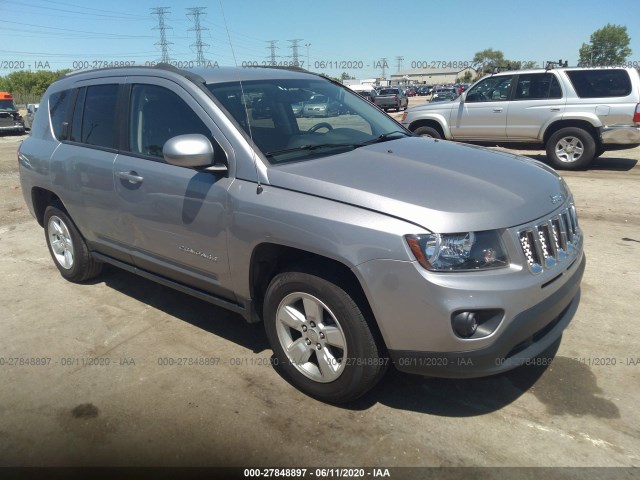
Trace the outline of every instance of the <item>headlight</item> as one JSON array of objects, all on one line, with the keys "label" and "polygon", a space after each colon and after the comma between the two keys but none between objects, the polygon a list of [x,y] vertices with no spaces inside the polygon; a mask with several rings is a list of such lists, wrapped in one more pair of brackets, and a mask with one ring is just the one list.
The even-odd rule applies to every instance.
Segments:
[{"label": "headlight", "polygon": [[420,264],[425,268],[432,271],[470,271],[484,269],[500,268],[508,265],[508,258],[504,247],[497,231],[482,231],[448,234],[432,234],[406,235],[405,238],[411,250]]}]

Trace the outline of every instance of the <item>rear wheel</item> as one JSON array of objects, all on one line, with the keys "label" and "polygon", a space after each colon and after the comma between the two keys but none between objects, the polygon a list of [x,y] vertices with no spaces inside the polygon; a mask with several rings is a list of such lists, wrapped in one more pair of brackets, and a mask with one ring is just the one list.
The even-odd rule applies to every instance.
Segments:
[{"label": "rear wheel", "polygon": [[577,169],[586,168],[591,162],[595,156],[596,152],[596,145],[592,136],[586,131],[580,128],[572,127],[560,129],[549,137],[546,146],[547,157],[556,168],[563,169]]},{"label": "rear wheel", "polygon": [[305,393],[320,400],[335,403],[340,403],[354,400],[368,391],[379,381],[386,369],[388,360],[383,355],[383,348],[375,338],[360,307],[344,289],[328,280],[314,274],[301,271],[292,271],[277,274],[270,284],[265,295],[264,314],[266,332],[279,368],[292,384]]},{"label": "rear wheel", "polygon": [[442,138],[441,134],[435,129],[431,127],[424,126],[416,129],[414,132],[417,136],[423,136],[430,137],[438,139]]},{"label": "rear wheel", "polygon": [[84,240],[66,212],[58,206],[48,206],[45,211],[44,218],[45,235],[48,247],[54,263],[63,277],[72,282],[82,282],[97,276],[101,271],[102,263],[94,259],[91,255]]}]

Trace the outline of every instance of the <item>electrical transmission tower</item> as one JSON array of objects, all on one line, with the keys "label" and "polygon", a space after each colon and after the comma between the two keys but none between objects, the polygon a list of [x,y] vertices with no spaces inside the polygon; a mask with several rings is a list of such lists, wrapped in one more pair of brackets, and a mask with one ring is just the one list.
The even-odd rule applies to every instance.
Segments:
[{"label": "electrical transmission tower", "polygon": [[304,39],[295,39],[291,40],[287,40],[292,44],[290,46],[292,50],[292,55],[290,56],[292,59],[292,65],[296,67],[300,66],[299,59],[299,53],[298,48],[300,47],[299,42],[300,42]]},{"label": "electrical transmission tower", "polygon": [[386,57],[381,59],[381,63],[382,71],[381,75],[383,79],[386,79],[386,69],[388,66],[387,62],[387,58]]},{"label": "electrical transmission tower", "polygon": [[266,42],[270,45],[266,48],[270,49],[270,54],[267,58],[271,59],[270,60],[270,64],[271,66],[275,66],[276,64],[276,60],[277,56],[275,52],[278,47],[276,46],[277,40],[270,40]]},{"label": "electrical transmission tower", "polygon": [[189,31],[195,31],[196,35],[196,42],[190,45],[190,46],[195,49],[197,55],[196,64],[199,67],[205,67],[206,65],[203,49],[209,46],[209,44],[202,42],[202,36],[201,34],[202,30],[208,30],[208,28],[202,28],[200,21],[201,15],[206,15],[205,11],[207,7],[195,7],[186,9],[190,12],[186,15],[194,20],[194,27],[189,29]]},{"label": "electrical transmission tower", "polygon": [[168,50],[168,46],[173,42],[168,42],[166,36],[166,30],[172,27],[166,26],[165,21],[165,15],[169,13],[170,7],[156,7],[151,9],[152,15],[156,15],[158,18],[158,26],[153,28],[160,31],[160,41],[154,44],[160,46],[162,54],[161,57],[160,62],[165,63],[169,63],[170,60]]}]

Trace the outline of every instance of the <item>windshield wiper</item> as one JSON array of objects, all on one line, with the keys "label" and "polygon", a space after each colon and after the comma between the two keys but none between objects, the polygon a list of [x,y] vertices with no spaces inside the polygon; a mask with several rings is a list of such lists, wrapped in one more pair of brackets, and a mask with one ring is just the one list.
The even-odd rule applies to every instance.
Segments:
[{"label": "windshield wiper", "polygon": [[363,144],[346,143],[344,144],[327,143],[325,144],[311,144],[285,149],[267,152],[266,151],[265,156],[270,157],[277,155],[299,151],[310,151],[318,149],[331,148],[356,148],[362,146]]},{"label": "windshield wiper", "polygon": [[412,135],[404,131],[397,130],[382,134],[375,138],[361,143],[335,143],[311,144],[285,149],[266,152],[264,156],[271,157],[277,155],[295,152],[298,151],[311,151],[319,149],[336,148],[351,148],[355,149],[361,147],[389,140],[394,139],[391,137],[400,134],[406,136],[410,136]]},{"label": "windshield wiper", "polygon": [[385,133],[380,135],[374,139],[368,141],[364,143],[367,144],[373,144],[391,140],[393,135],[401,134],[405,136],[413,136],[405,131],[397,130]]}]

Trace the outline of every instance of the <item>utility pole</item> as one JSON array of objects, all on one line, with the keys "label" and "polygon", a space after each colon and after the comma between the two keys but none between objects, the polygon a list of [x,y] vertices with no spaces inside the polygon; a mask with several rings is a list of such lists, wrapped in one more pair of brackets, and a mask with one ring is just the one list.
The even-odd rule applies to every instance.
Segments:
[{"label": "utility pole", "polygon": [[165,15],[169,13],[170,7],[156,7],[150,9],[152,14],[158,16],[158,26],[153,28],[160,31],[160,41],[154,44],[160,46],[161,50],[161,56],[160,63],[169,63],[170,59],[168,51],[168,46],[173,42],[168,42],[166,36],[166,30],[172,27],[166,26],[165,21]]},{"label": "utility pole", "polygon": [[194,27],[189,29],[189,31],[195,31],[196,35],[196,42],[190,45],[196,52],[196,65],[203,68],[206,64],[203,49],[209,46],[209,44],[202,42],[202,36],[201,34],[202,30],[208,30],[208,28],[201,27],[200,19],[201,15],[204,15],[207,7],[195,7],[191,8],[187,8],[188,12],[187,17],[192,17],[194,23]]},{"label": "utility pole", "polygon": [[402,68],[402,63],[404,59],[404,57],[400,56],[396,56],[397,68],[397,72],[400,73],[400,71]]},{"label": "utility pole", "polygon": [[381,74],[382,78],[386,80],[386,68],[388,64],[387,63],[387,58],[385,57],[381,59],[382,67],[382,72]]},{"label": "utility pole", "polygon": [[275,52],[278,47],[276,47],[277,40],[270,40],[266,42],[270,45],[266,48],[270,49],[270,54],[267,58],[271,59],[270,60],[270,65],[275,67],[276,63],[276,59],[277,55],[276,56]]},{"label": "utility pole", "polygon": [[298,67],[299,65],[299,54],[298,50],[299,46],[299,42],[303,40],[301,39],[295,39],[287,41],[291,43],[292,54],[291,57],[293,66]]},{"label": "utility pole", "polygon": [[311,67],[310,62],[309,52],[309,48],[311,45],[310,43],[306,43],[305,45],[307,53],[307,69],[308,71]]}]

